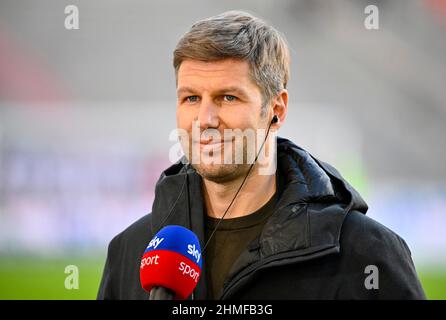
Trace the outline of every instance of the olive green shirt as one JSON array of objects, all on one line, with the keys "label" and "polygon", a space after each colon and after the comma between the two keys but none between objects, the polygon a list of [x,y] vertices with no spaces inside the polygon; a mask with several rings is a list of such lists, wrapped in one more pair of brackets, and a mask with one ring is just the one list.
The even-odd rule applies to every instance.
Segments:
[{"label": "olive green shirt", "polygon": [[[245,216],[223,220],[208,245],[206,252],[206,264],[208,288],[208,295],[209,299],[217,299],[220,294],[227,276],[233,264],[248,245],[253,240],[259,236],[266,222],[273,212],[275,204],[275,195],[273,195],[269,201],[255,212]],[[208,239],[218,223],[220,219],[206,216],[206,239]]]}]

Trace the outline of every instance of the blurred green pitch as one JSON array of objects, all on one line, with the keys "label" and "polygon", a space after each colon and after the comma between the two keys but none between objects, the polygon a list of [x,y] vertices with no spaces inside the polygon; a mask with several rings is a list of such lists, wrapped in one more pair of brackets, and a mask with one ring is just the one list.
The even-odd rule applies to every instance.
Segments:
[{"label": "blurred green pitch", "polygon": [[[88,256],[86,257],[64,258],[46,258],[46,259],[34,257],[26,258],[10,258],[0,257],[0,299],[47,299],[51,300],[56,299],[95,299],[102,274],[105,256],[98,256],[94,257]],[[428,266],[426,267],[418,267],[418,271],[425,291],[429,299],[446,299],[446,266]],[[65,280],[68,275],[64,273],[66,265],[76,265],[79,269],[79,289],[75,289],[69,290],[65,289]]]}]

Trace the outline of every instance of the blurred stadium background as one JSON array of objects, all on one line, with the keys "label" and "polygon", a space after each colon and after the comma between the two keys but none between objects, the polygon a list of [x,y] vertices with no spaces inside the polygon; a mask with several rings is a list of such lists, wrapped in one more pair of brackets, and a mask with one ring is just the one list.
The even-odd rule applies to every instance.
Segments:
[{"label": "blurred stadium background", "polygon": [[[292,72],[289,86],[290,102],[287,120],[280,135],[291,139],[321,159],[335,165],[363,195],[370,207],[368,215],[399,233],[408,243],[428,297],[432,299],[446,299],[446,80],[446,0],[338,1],[223,1],[94,1],[2,0],[0,4],[0,299],[95,299],[108,242],[128,225],[151,210],[155,183],[162,169],[169,165],[169,149],[175,142],[169,140],[169,134],[175,127],[175,85],[172,64],[172,52],[177,40],[196,20],[232,9],[243,9],[265,18],[286,36],[292,50]],[[80,13],[80,30],[66,30],[64,8],[70,4],[78,5]],[[379,7],[379,30],[364,29],[365,8],[369,3]],[[79,266],[79,290],[66,290],[64,285],[66,265]]]}]

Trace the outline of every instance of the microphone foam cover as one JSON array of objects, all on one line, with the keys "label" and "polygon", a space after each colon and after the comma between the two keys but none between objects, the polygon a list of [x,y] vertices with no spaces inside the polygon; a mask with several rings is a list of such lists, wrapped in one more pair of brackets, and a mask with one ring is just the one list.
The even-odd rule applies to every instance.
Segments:
[{"label": "microphone foam cover", "polygon": [[149,243],[142,257],[140,268],[140,278],[141,284],[145,291],[150,292],[153,287],[162,287],[167,288],[175,292],[175,299],[186,299],[194,290],[200,278],[202,263],[201,250],[198,238],[193,232],[188,229],[181,226],[173,225],[169,225],[161,229]]}]

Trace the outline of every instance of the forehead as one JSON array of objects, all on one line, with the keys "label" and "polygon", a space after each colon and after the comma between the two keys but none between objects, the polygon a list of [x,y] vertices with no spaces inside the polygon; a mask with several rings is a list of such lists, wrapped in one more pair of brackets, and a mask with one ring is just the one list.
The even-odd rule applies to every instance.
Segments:
[{"label": "forehead", "polygon": [[251,77],[249,64],[247,61],[232,59],[227,59],[207,62],[203,61],[186,59],[182,62],[178,70],[177,83],[177,87],[181,87],[183,85],[212,86],[210,85],[240,86],[244,86],[248,89],[252,86],[258,87],[257,86]]}]

